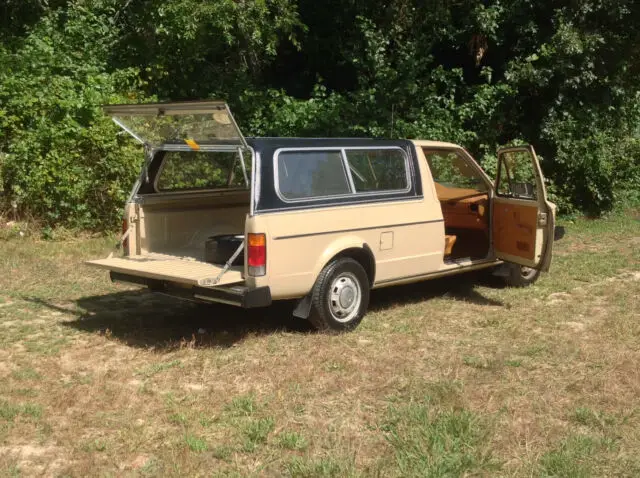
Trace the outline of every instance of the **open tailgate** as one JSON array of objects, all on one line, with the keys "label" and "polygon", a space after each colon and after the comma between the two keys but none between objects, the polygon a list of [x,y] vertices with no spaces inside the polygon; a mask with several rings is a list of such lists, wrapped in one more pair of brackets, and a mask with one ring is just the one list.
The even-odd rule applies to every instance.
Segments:
[{"label": "open tailgate", "polygon": [[204,262],[157,254],[144,255],[127,257],[114,257],[97,260],[87,261],[86,264],[116,272],[129,275],[167,281],[195,286],[209,287],[233,284],[243,282],[242,274],[243,266],[232,266],[222,275],[224,267]]}]

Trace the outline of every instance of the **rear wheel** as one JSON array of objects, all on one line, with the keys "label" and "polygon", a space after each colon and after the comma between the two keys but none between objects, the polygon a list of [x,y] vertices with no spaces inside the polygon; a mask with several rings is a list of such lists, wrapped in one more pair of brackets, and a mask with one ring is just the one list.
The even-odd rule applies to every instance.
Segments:
[{"label": "rear wheel", "polygon": [[514,264],[509,264],[509,274],[503,277],[507,285],[513,287],[526,287],[536,282],[540,275],[540,270]]},{"label": "rear wheel", "polygon": [[361,321],[368,307],[370,289],[367,275],[364,269],[356,260],[349,258],[339,258],[332,262],[324,268],[314,286],[312,293],[312,302],[309,320],[318,330],[339,332],[353,330]]}]

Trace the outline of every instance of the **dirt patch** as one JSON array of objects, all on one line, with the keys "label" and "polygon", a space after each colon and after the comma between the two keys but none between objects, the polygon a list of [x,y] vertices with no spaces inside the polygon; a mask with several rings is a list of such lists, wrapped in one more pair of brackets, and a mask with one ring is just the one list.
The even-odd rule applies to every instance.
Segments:
[{"label": "dirt patch", "polygon": [[58,476],[61,471],[70,466],[73,462],[65,457],[65,451],[62,447],[50,446],[21,445],[19,446],[10,446],[0,447],[0,457],[13,461],[16,465],[18,470],[26,476],[36,476],[53,477]]},{"label": "dirt patch", "polygon": [[572,297],[570,293],[560,292],[558,293],[554,293],[550,294],[547,298],[547,303],[550,304],[554,304],[563,302],[569,300],[571,300]]}]

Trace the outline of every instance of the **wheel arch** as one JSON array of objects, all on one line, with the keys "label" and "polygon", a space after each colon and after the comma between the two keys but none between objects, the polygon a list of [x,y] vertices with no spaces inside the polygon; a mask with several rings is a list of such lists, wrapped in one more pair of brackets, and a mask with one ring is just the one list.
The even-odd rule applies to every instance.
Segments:
[{"label": "wheel arch", "polygon": [[[361,241],[344,243],[342,248],[336,247],[332,248],[330,253],[325,252],[322,257],[314,272],[315,282],[323,269],[337,259],[342,258],[351,258],[360,264],[365,271],[369,280],[369,286],[371,289],[375,281],[376,267],[376,263],[374,254],[368,243]],[[312,290],[299,300],[293,314],[296,317],[304,319],[308,318],[310,311]]]},{"label": "wheel arch", "polygon": [[332,257],[325,265],[325,267],[336,259],[343,258],[351,258],[357,261],[363,268],[367,274],[369,281],[369,286],[372,287],[375,281],[376,265],[375,258],[371,249],[367,243],[365,243],[360,247],[352,247],[341,251]]}]

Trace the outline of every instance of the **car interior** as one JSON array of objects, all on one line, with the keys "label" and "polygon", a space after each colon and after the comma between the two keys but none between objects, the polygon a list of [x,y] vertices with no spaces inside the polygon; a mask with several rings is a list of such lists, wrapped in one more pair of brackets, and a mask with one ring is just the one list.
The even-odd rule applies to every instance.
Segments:
[{"label": "car interior", "polygon": [[484,258],[488,255],[490,246],[489,237],[489,190],[484,180],[476,169],[462,156],[454,150],[424,148],[423,150],[433,177],[437,195],[441,205],[445,226],[445,261],[454,261],[462,259],[468,259],[475,260]]}]

